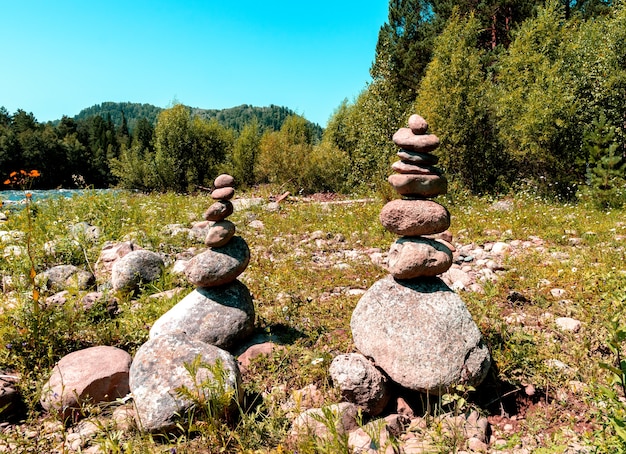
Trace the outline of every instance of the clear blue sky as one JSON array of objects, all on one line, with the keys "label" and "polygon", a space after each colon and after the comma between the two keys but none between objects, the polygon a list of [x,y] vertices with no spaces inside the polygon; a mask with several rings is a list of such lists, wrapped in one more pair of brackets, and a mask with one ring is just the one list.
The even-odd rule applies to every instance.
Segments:
[{"label": "clear blue sky", "polygon": [[13,114],[18,108],[32,113],[40,123],[75,115],[82,109],[105,101],[148,103],[165,108],[179,102],[193,107],[222,109],[244,104],[263,106],[271,104],[285,106],[323,126],[343,99],[353,100],[367,85],[379,29],[387,20],[388,0],[319,0],[314,2],[284,1],[178,0],[116,0],[102,1],[0,0],[0,104]]}]

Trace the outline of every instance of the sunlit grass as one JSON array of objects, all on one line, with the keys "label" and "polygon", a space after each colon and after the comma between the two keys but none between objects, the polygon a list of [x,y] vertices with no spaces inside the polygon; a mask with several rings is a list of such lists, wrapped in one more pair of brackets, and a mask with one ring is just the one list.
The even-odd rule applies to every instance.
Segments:
[{"label": "sunlit grass", "polygon": [[[598,364],[615,361],[607,346],[610,319],[624,314],[626,299],[626,218],[623,211],[602,212],[584,205],[548,202],[526,194],[509,197],[510,211],[493,210],[493,200],[454,193],[440,200],[452,213],[451,231],[457,244],[542,240],[541,247],[518,247],[505,261],[505,273],[494,283],[484,283],[484,293],[460,293],[490,346],[498,380],[513,387],[533,384],[545,397],[547,410],[527,415],[521,429],[526,437],[546,432],[559,433],[583,419],[594,420],[599,431],[605,421],[597,418],[599,401],[607,400],[597,392],[600,385],[610,386],[611,375]],[[353,351],[349,325],[350,316],[359,299],[358,290],[365,290],[385,274],[368,257],[375,247],[385,252],[396,237],[382,228],[378,216],[384,202],[374,196],[374,201],[349,204],[322,204],[293,198],[282,201],[278,210],[270,211],[261,206],[235,211],[231,218],[250,247],[253,259],[241,278],[255,298],[257,331],[285,345],[285,350],[253,362],[245,389],[251,393],[268,393],[257,422],[246,420],[245,432],[265,450],[275,449],[286,436],[285,420],[272,397],[285,400],[291,390],[315,383],[331,403],[338,398],[328,378],[328,366],[335,354]],[[182,279],[168,274],[138,294],[121,297],[118,315],[112,316],[99,307],[85,313],[71,304],[61,308],[45,309],[45,324],[48,334],[40,346],[29,343],[29,257],[9,255],[0,262],[0,274],[13,283],[0,297],[0,360],[5,367],[14,368],[26,377],[23,389],[31,408],[28,424],[34,427],[42,422],[36,403],[38,390],[53,364],[65,354],[76,349],[99,344],[114,345],[133,353],[147,339],[148,329],[154,321],[193,288]],[[38,203],[32,217],[31,248],[37,273],[62,262],[92,269],[105,243],[131,238],[140,246],[172,256],[203,244],[182,235],[171,237],[163,233],[167,224],[180,224],[190,228],[212,202],[208,195],[141,194],[119,191],[106,194],[92,192],[69,200],[59,199]],[[12,211],[0,231],[25,232],[28,226],[25,211]],[[84,221],[100,229],[99,238],[71,237],[68,227]],[[124,434],[124,442],[150,452],[151,441],[140,433]],[[554,325],[557,317],[570,317],[582,322],[579,332],[566,332]],[[187,290],[172,300],[152,300],[148,295],[180,286]],[[541,448],[558,450],[565,436],[553,435]],[[262,196],[267,200],[273,189],[261,188],[239,197]],[[506,299],[512,291],[521,293],[528,301],[518,305]],[[584,383],[584,391],[561,400],[574,383]],[[18,234],[1,244],[2,248],[24,245]],[[198,442],[177,440],[178,453]],[[46,245],[55,242],[55,254],[46,253]],[[563,289],[563,295],[553,296],[552,289]],[[616,442],[610,429],[603,436]],[[250,222],[254,220],[262,221],[262,228]],[[263,437],[252,436],[269,430]]]}]

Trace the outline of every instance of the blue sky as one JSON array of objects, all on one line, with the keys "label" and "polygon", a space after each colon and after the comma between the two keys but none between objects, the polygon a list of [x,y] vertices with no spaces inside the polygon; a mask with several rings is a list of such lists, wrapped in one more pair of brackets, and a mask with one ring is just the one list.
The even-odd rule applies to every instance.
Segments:
[{"label": "blue sky", "polygon": [[119,0],[101,1],[0,0],[0,41],[2,45],[0,72],[0,104],[13,114],[18,108],[34,114],[38,121],[43,122],[77,114],[82,109],[105,101],[149,103],[165,108],[179,102],[194,107],[220,109],[245,104],[264,106],[272,104],[288,107],[323,127],[343,99],[353,100],[367,85],[379,29],[387,21],[388,0],[299,2],[295,1],[212,1]]}]

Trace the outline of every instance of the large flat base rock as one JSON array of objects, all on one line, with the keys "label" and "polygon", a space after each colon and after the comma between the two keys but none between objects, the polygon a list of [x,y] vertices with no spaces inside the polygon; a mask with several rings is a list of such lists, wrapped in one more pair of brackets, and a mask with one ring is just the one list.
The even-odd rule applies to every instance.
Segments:
[{"label": "large flat base rock", "polygon": [[478,385],[486,375],[491,363],[490,355],[479,330],[461,298],[438,278],[423,278],[406,281],[397,281],[390,275],[375,283],[361,298],[352,315],[351,326],[354,342],[360,353],[370,358],[395,382],[406,388],[438,395],[445,392],[450,386],[458,384]]}]

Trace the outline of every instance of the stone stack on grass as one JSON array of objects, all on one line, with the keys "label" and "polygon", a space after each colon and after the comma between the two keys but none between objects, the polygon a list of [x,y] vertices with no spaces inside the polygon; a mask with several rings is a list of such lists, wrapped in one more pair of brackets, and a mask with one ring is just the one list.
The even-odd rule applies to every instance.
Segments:
[{"label": "stone stack on grass", "polygon": [[[250,252],[246,241],[235,234],[235,225],[226,219],[233,211],[234,179],[229,175],[219,175],[215,181],[215,189],[211,195],[215,201],[204,214],[206,220],[212,222],[205,240],[208,249],[193,257],[185,268],[185,276],[196,288],[155,322],[150,331],[150,339],[140,347],[132,363],[130,374],[130,385],[137,412],[137,421],[141,428],[148,431],[157,432],[172,430],[194,403],[189,394],[198,393],[199,399],[206,390],[198,389],[198,382],[218,384],[234,396],[242,396],[239,390],[241,379],[237,362],[231,352],[253,332],[255,312],[249,289],[236,278],[246,269],[250,259]],[[194,363],[198,374],[194,377],[190,372]],[[231,406],[222,411],[233,411],[235,407]]]},{"label": "stone stack on grass", "polygon": [[390,275],[376,282],[361,298],[352,315],[351,327],[355,345],[361,354],[370,359],[393,381],[407,389],[438,395],[446,392],[456,384],[477,385],[484,379],[491,363],[490,356],[479,331],[464,303],[438,276],[448,270],[452,264],[452,245],[434,235],[445,231],[450,226],[450,215],[447,209],[431,199],[447,192],[447,180],[440,170],[434,167],[439,158],[431,153],[439,146],[439,139],[434,135],[426,133],[428,125],[422,117],[414,115],[409,118],[409,128],[401,128],[393,137],[394,143],[400,147],[398,154],[400,160],[391,166],[395,173],[388,178],[390,184],[403,198],[391,201],[384,206],[380,215],[381,223],[387,230],[401,236],[391,247],[388,255],[387,270]]}]

